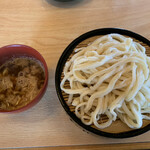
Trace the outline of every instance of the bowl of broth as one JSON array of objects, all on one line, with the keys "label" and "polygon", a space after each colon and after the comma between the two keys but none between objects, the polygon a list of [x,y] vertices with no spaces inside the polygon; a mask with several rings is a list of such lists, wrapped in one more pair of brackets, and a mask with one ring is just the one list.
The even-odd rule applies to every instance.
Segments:
[{"label": "bowl of broth", "polygon": [[40,53],[36,50],[35,49],[25,45],[14,44],[12,45],[8,45],[0,48],[0,101],[0,112],[8,112],[6,113],[19,112],[24,111],[30,108],[40,101],[46,90],[48,82],[48,70],[47,65],[44,59]]}]

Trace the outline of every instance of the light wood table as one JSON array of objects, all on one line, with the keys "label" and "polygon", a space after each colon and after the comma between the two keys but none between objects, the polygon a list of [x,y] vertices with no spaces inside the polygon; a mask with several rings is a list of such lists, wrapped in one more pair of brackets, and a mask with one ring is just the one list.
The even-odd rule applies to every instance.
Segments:
[{"label": "light wood table", "polygon": [[49,83],[47,92],[40,102],[33,108],[23,113],[10,115],[0,114],[0,148],[13,148],[30,147],[24,149],[39,150],[57,149],[55,150],[71,149],[75,150],[80,149],[90,149],[94,150],[103,149],[146,149],[150,148],[150,133],[147,133],[140,137],[134,139],[130,138],[129,140],[111,140],[101,137],[95,137],[82,132],[82,130],[69,121],[68,117],[59,103],[58,99],[55,92],[54,81],[54,75],[57,62],[61,54],[65,48],[73,39],[86,32],[97,28],[112,27],[124,28],[138,33],[150,39],[150,0],[77,0],[69,2],[60,3],[54,0],[0,0],[0,47],[9,44],[26,44],[38,50],[43,56],[48,64],[49,72]]}]

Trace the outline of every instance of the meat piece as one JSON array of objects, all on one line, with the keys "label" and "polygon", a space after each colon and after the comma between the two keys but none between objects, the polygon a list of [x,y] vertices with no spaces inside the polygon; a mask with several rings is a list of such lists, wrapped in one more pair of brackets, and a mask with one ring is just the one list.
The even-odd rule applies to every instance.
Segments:
[{"label": "meat piece", "polygon": [[13,84],[12,81],[11,81],[9,76],[4,77],[2,78],[1,76],[0,81],[0,91],[3,91],[7,89],[13,88]]}]

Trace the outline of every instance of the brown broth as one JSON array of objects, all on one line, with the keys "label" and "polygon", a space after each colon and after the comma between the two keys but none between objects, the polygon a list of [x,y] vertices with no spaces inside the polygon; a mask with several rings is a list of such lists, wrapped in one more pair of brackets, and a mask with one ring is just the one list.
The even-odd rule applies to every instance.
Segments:
[{"label": "brown broth", "polygon": [[15,110],[24,106],[31,102],[38,94],[42,87],[44,83],[45,78],[45,74],[43,68],[40,63],[36,60],[28,57],[22,57],[18,58],[14,58],[5,62],[4,64],[0,66],[0,110],[7,110],[5,111]]}]

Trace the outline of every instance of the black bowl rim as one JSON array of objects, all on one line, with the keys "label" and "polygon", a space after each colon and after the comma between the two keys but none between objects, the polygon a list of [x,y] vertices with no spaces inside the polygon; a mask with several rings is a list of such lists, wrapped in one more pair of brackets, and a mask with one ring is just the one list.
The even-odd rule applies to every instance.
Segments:
[{"label": "black bowl rim", "polygon": [[116,133],[111,133],[98,130],[90,126],[88,126],[82,123],[80,119],[72,112],[70,110],[68,106],[64,100],[62,94],[60,87],[60,82],[61,74],[63,70],[63,68],[67,59],[70,55],[76,46],[81,42],[91,37],[99,35],[104,35],[112,33],[118,33],[120,34],[129,36],[143,42],[144,43],[150,46],[150,41],[144,37],[136,33],[125,29],[117,28],[99,28],[101,29],[96,29],[83,34],[78,37],[69,44],[64,51],[61,56],[59,60],[56,68],[55,77],[55,86],[58,98],[66,112],[71,118],[72,120],[80,126],[87,131],[94,133],[94,134],[106,137],[113,138],[127,138],[136,136],[144,133],[150,130],[150,124],[142,128],[124,132]]}]

